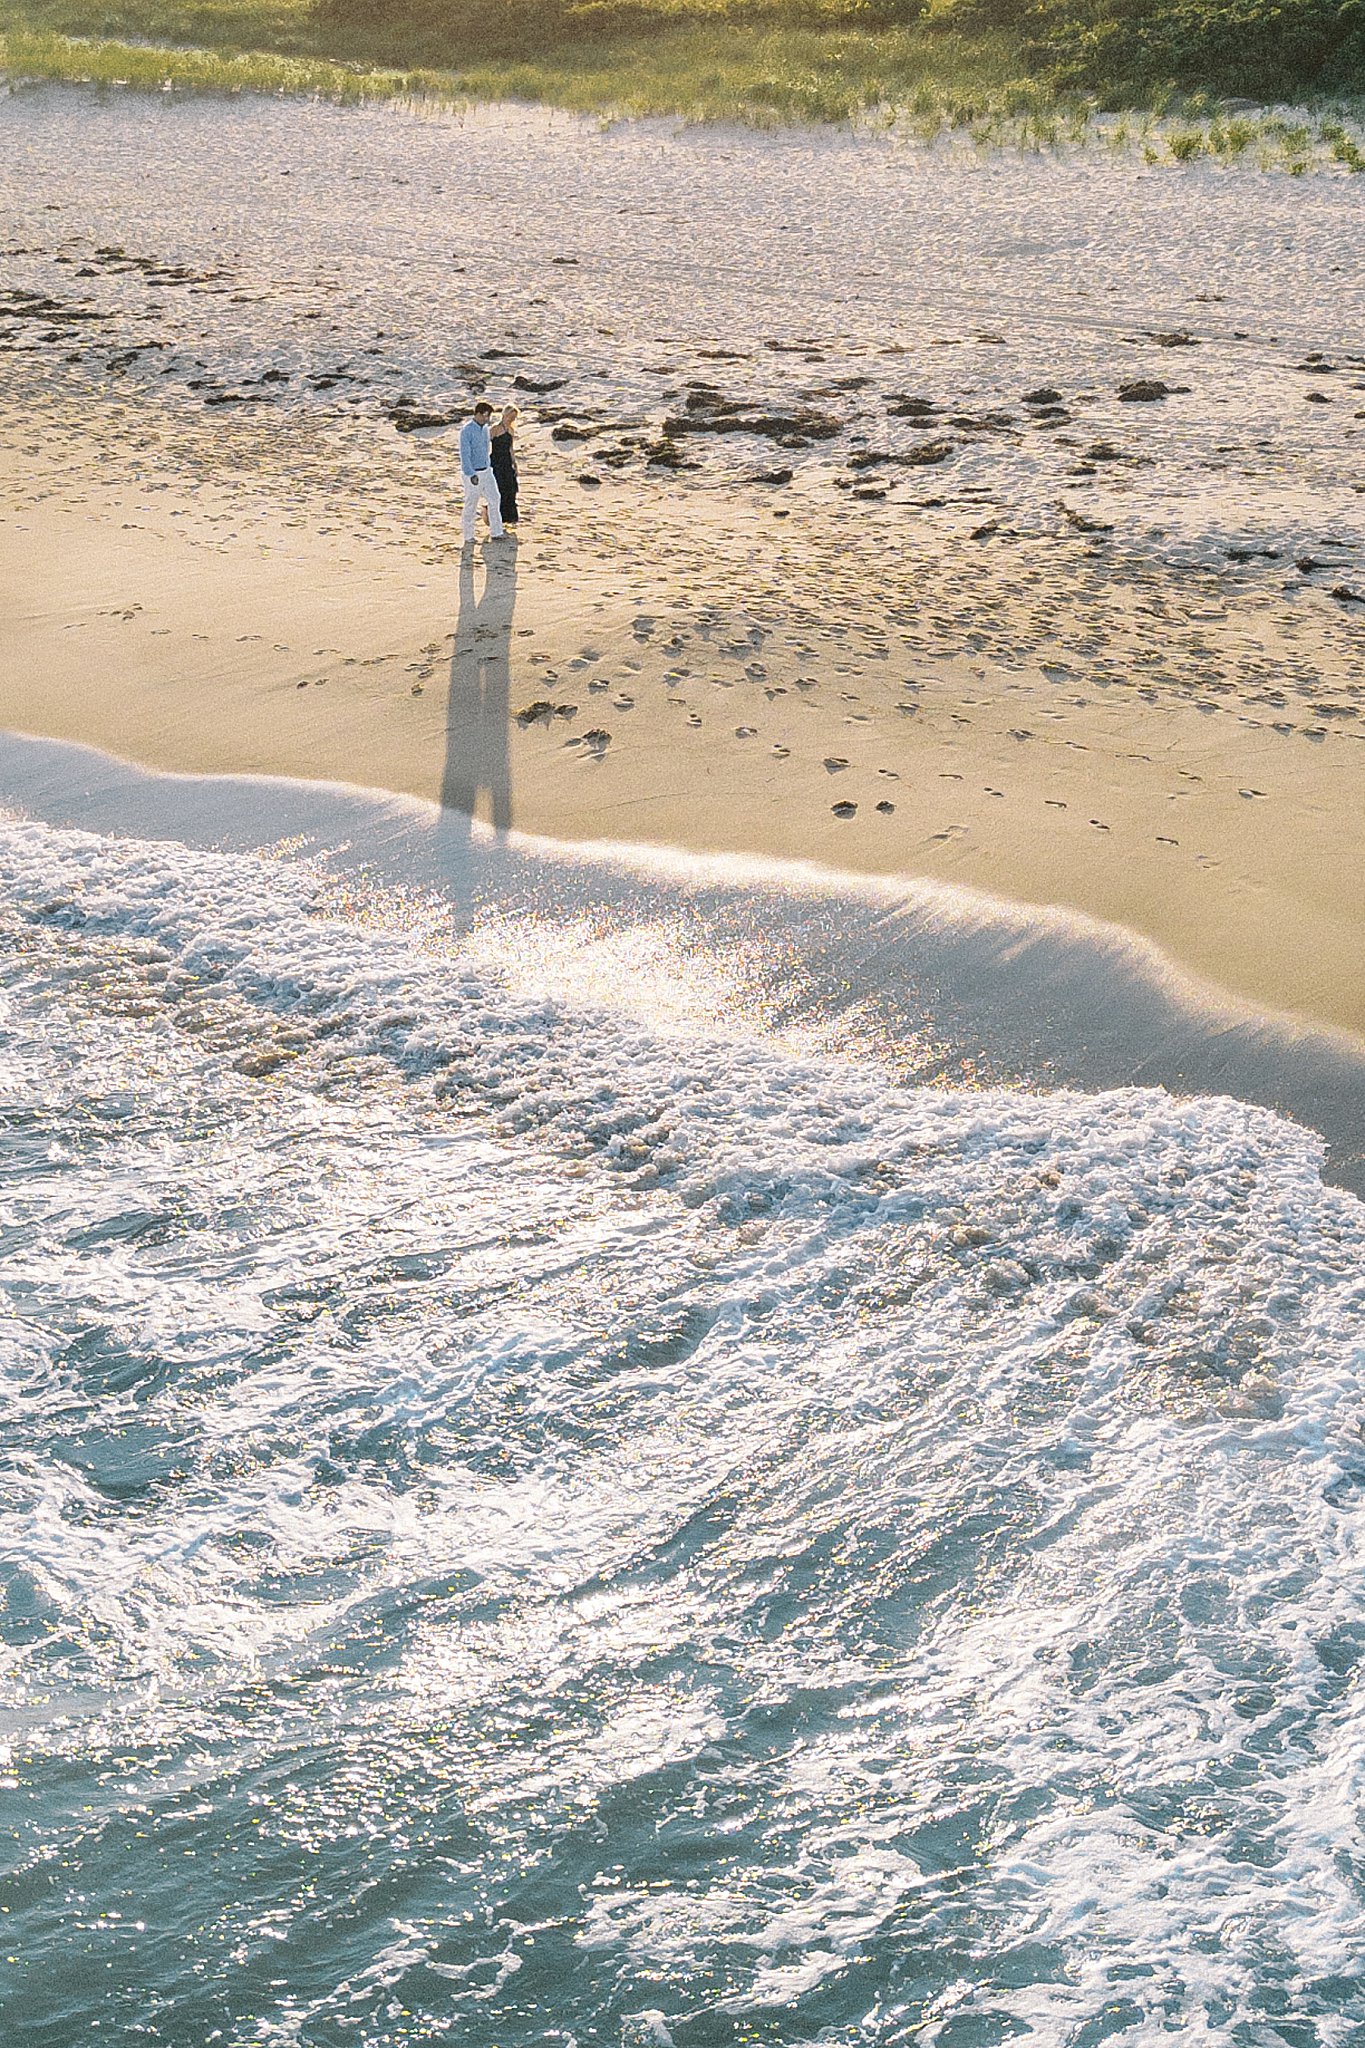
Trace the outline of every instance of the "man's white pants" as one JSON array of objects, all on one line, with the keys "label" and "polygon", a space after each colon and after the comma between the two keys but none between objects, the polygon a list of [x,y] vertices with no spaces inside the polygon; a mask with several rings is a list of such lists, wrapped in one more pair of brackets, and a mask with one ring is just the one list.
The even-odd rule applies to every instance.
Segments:
[{"label": "man's white pants", "polygon": [[499,489],[491,468],[486,468],[475,475],[464,479],[463,539],[471,542],[475,537],[478,506],[481,500],[487,507],[491,537],[500,537],[504,532]]}]

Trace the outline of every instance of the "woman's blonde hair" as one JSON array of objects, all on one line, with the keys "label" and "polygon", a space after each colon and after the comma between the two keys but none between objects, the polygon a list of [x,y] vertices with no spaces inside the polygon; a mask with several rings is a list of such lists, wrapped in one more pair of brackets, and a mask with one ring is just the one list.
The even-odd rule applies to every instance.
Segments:
[{"label": "woman's blonde hair", "polygon": [[504,426],[514,422],[520,418],[520,408],[515,405],[510,405],[503,408],[501,418]]}]

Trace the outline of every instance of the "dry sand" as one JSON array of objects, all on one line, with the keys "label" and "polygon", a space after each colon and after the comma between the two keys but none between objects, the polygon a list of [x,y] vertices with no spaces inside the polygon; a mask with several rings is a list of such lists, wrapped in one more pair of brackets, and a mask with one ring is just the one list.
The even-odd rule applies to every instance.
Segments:
[{"label": "dry sand", "polygon": [[[936,366],[931,428],[896,420],[893,393],[929,386],[935,335],[856,293],[855,337],[759,342],[779,325],[770,295],[743,326],[743,280],[726,285],[729,360],[706,371],[716,336],[696,307],[674,308],[670,394],[650,413],[633,387],[619,402],[636,434],[552,404],[528,419],[522,458],[529,512],[519,540],[461,553],[452,501],[453,439],[394,432],[392,393],[344,414],[323,374],[353,358],[355,335],[325,342],[270,249],[222,279],[160,221],[158,253],[130,261],[152,230],[101,241],[136,205],[122,156],[104,181],[97,123],[79,180],[43,164],[60,229],[7,250],[14,288],[103,313],[99,326],[15,313],[0,411],[0,723],[91,743],[156,767],[325,777],[416,793],[537,833],[805,858],[849,870],[928,875],[1031,903],[1069,906],[1148,936],[1197,976],[1261,1004],[1365,1036],[1365,757],[1358,618],[1352,560],[1353,367],[1341,352],[1296,379],[1264,353],[1241,401],[1259,417],[1261,464],[1217,462],[1236,291],[1280,294],[1287,325],[1298,277],[1220,274],[1219,334],[1173,350],[1189,395],[1122,411],[1126,461],[1103,457],[1019,402],[1048,347],[1055,384],[1092,409],[1081,437],[1111,432],[1115,377],[1154,367],[1113,321],[1056,332],[1056,311],[976,347],[965,398]],[[838,436],[667,432],[718,374],[751,410],[829,408]],[[719,207],[740,159],[770,170],[774,145],[751,137],[709,160],[680,138],[677,165]],[[1063,174],[1032,203],[1113,234],[1110,164],[1088,188]],[[282,362],[312,364],[308,400],[272,412],[220,400]],[[1249,177],[1236,206],[1301,217],[1331,241],[1322,202]],[[612,376],[567,324],[549,366],[597,377],[599,417],[617,404]],[[824,206],[887,174],[873,145],[849,146]],[[537,147],[572,152],[586,209],[594,143],[563,121],[543,123]],[[521,255],[499,284],[501,318],[513,290],[537,306],[544,274]],[[390,116],[361,128],[376,150],[411,131],[427,152],[436,129]],[[1163,274],[1133,318],[1183,332]],[[993,180],[958,208],[1019,213],[1019,193]],[[783,223],[755,208],[731,234],[766,250]],[[407,392],[435,404],[409,339],[395,349]],[[639,380],[640,341],[616,339],[622,388]],[[785,350],[824,358],[791,395]],[[1304,402],[1304,376],[1330,389],[1330,422]],[[390,250],[382,261],[388,319],[403,293]],[[942,464],[916,463],[927,430],[951,444]],[[992,401],[1013,405],[1010,428],[951,423],[986,418]],[[470,151],[485,138],[450,127],[443,148]],[[1281,353],[1303,359],[1310,310]],[[697,469],[650,460],[662,444]]]}]

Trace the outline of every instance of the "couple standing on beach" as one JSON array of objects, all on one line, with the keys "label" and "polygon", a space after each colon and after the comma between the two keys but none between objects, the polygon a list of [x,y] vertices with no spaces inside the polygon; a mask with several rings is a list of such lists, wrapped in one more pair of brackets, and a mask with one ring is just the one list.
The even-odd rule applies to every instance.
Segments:
[{"label": "couple standing on beach", "polygon": [[486,399],[475,404],[472,417],[463,425],[458,442],[464,487],[462,540],[467,545],[475,540],[478,509],[481,502],[487,509],[490,538],[502,537],[507,526],[517,525],[517,472],[513,445],[519,408],[505,407],[498,428],[492,428],[493,406]]}]

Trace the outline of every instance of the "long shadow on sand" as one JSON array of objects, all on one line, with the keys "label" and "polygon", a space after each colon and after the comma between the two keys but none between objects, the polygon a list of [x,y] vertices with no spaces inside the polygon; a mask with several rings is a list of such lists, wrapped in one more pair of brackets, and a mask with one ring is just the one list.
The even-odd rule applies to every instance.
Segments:
[{"label": "long shadow on sand", "polygon": [[451,661],[447,716],[445,764],[441,790],[443,836],[467,832],[485,799],[488,820],[500,834],[512,826],[512,803],[509,740],[510,698],[510,643],[516,603],[518,562],[516,541],[511,537],[482,547],[482,590],[476,596],[476,551],[467,547],[462,554],[459,578],[459,609]]}]

